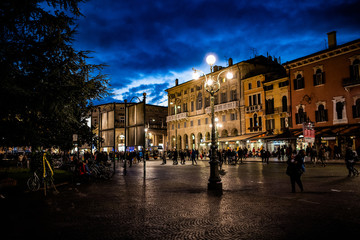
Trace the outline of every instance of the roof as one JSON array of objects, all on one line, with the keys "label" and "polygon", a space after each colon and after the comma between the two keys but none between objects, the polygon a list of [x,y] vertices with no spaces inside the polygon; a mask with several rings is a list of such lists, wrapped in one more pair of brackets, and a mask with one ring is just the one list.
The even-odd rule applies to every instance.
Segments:
[{"label": "roof", "polygon": [[307,58],[310,58],[319,55],[336,50],[344,47],[352,45],[356,43],[360,42],[360,39],[358,39],[341,45],[335,46],[337,47],[330,48],[320,51],[304,56],[290,61],[286,62],[283,64],[282,64],[284,67],[292,63],[303,60]]}]

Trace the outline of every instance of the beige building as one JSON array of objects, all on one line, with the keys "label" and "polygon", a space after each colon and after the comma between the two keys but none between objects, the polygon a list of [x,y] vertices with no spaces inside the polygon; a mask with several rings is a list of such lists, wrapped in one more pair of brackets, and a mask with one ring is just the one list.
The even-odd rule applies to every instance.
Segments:
[{"label": "beige building", "polygon": [[[116,151],[124,151],[125,141],[125,103],[109,103],[96,106],[91,113],[91,123],[94,133],[102,138],[100,145],[100,150],[109,152],[113,150],[115,145]],[[150,148],[154,146],[160,146],[160,148],[165,148],[167,131],[166,130],[166,126],[167,107],[146,104],[145,110],[146,142],[146,147]],[[138,150],[138,146],[128,146]],[[97,143],[94,143],[94,147],[96,147]],[[130,106],[129,102],[126,106]]]},{"label": "beige building", "polygon": [[[279,63],[263,56],[259,56],[252,59],[234,64],[230,58],[228,67],[214,66],[213,72],[209,73],[214,79],[221,73],[220,77],[221,85],[220,89],[215,95],[215,118],[218,119],[216,129],[220,149],[230,147],[235,148],[243,144],[243,141],[250,136],[246,135],[245,112],[246,105],[244,99],[244,79],[264,73],[284,70]],[[210,94],[204,89],[205,77],[203,76],[196,80],[191,80],[178,85],[178,80],[175,81],[175,86],[166,90],[168,94],[168,103],[167,132],[168,138],[167,140],[169,149],[176,149],[176,138],[179,149],[197,149],[201,152],[209,149],[211,131],[210,104]],[[232,72],[233,78],[229,80],[224,77],[228,71]]]}]

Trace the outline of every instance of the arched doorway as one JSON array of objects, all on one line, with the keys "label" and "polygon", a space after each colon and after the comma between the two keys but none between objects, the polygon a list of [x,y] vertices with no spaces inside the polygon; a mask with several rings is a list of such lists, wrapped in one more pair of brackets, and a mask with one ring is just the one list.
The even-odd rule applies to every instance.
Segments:
[{"label": "arched doorway", "polygon": [[189,149],[188,135],[186,133],[183,138],[184,142],[184,149]]},{"label": "arched doorway", "polygon": [[195,149],[195,134],[193,133],[191,134],[190,145],[191,149]]}]

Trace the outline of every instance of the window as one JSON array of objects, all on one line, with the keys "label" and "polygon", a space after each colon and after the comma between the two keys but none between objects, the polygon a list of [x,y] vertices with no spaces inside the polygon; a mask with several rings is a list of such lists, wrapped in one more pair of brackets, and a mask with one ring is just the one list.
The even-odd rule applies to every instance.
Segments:
[{"label": "window", "polygon": [[194,111],[194,103],[195,102],[191,101],[191,111]]},{"label": "window", "polygon": [[289,82],[287,79],[286,81],[280,82],[279,85],[280,88],[286,86],[290,85],[289,84]]},{"label": "window", "polygon": [[252,106],[252,98],[253,97],[249,96],[249,106]]},{"label": "window", "polygon": [[289,124],[287,123],[291,122],[287,119],[289,118],[280,118],[280,123],[282,131],[283,130],[289,127]]},{"label": "window", "polygon": [[254,127],[257,127],[258,125],[258,123],[257,114],[254,114],[253,119]]},{"label": "window", "polygon": [[183,103],[183,111],[186,112],[188,111],[187,107],[187,103]]},{"label": "window", "polygon": [[222,115],[222,122],[225,122],[226,120],[226,115]]},{"label": "window", "polygon": [[205,100],[205,108],[210,106],[210,97],[206,97]]},{"label": "window", "polygon": [[198,119],[198,125],[201,125],[201,119]]},{"label": "window", "polygon": [[227,101],[227,93],[226,92],[222,92],[221,95],[221,103],[226,103]]},{"label": "window", "polygon": [[261,94],[259,94],[261,93],[257,94],[257,98],[258,98],[257,104],[259,104],[260,106],[261,102]]},{"label": "window", "polygon": [[256,95],[252,95],[253,101],[253,105],[257,105],[257,96]]},{"label": "window", "polygon": [[184,128],[186,128],[186,122],[184,122]]},{"label": "window", "polygon": [[266,120],[266,130],[271,130],[275,129],[275,119],[270,119]]},{"label": "window", "polygon": [[202,109],[202,95],[200,92],[197,97],[197,110],[198,110]]},{"label": "window", "polygon": [[264,91],[274,90],[273,89],[273,84],[272,84],[268,86],[264,86]]},{"label": "window", "polygon": [[174,124],[172,124],[172,130],[174,130]]},{"label": "window", "polygon": [[231,94],[230,98],[231,96],[231,101],[236,101],[237,99],[236,89],[232,90],[231,90],[230,94]]},{"label": "window", "polygon": [[292,81],[294,81],[294,90],[301,89],[305,88],[304,87],[304,79],[301,74],[298,74],[296,78]]},{"label": "window", "polygon": [[208,124],[208,118],[205,118],[205,124]]},{"label": "window", "polygon": [[353,114],[353,118],[359,118],[360,116],[360,98],[359,98],[355,101],[355,105],[352,106]]},{"label": "window", "polygon": [[306,121],[306,112],[304,112],[304,110],[302,106],[300,106],[297,113],[295,115],[296,120],[296,124],[301,124]]},{"label": "window", "polygon": [[179,122],[177,128],[180,129],[180,124]]},{"label": "window", "polygon": [[190,121],[190,126],[193,127],[193,121]]},{"label": "window", "polygon": [[359,59],[355,59],[357,60],[354,60],[352,65],[350,65],[350,78],[353,80],[360,80],[360,61]]},{"label": "window", "polygon": [[317,111],[315,111],[315,118],[316,122],[324,122],[328,120],[327,108],[326,110],[323,104],[320,104]]},{"label": "window", "polygon": [[268,99],[266,100],[265,101],[265,113],[268,114],[273,114],[274,112],[274,99]]},{"label": "window", "polygon": [[313,80],[314,86],[320,85],[325,83],[324,74],[321,69],[317,69],[314,75],[313,76]]},{"label": "window", "polygon": [[231,121],[236,120],[237,120],[237,114],[235,113],[231,113],[230,115],[230,119]]},{"label": "window", "polygon": [[282,99],[282,112],[287,112],[287,96],[283,96]]},{"label": "window", "polygon": [[340,124],[347,123],[348,121],[346,113],[345,100],[346,99],[342,96],[335,96],[337,97],[333,97],[333,124]]},{"label": "window", "polygon": [[248,90],[251,90],[252,88],[252,84],[250,83],[248,83]]},{"label": "window", "polygon": [[340,102],[340,101],[336,103],[336,115],[338,120],[343,119],[343,110],[344,106],[343,102]]},{"label": "window", "polygon": [[261,85],[260,81],[257,81],[257,87],[260,87]]},{"label": "window", "polygon": [[214,105],[217,105],[218,103],[218,94],[214,95]]}]

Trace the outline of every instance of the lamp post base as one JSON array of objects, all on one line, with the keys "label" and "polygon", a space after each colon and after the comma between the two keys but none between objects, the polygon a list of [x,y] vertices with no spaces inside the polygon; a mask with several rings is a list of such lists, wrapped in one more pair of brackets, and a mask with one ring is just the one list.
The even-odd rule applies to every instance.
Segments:
[{"label": "lamp post base", "polygon": [[217,194],[222,194],[222,184],[221,179],[219,176],[218,165],[218,161],[214,160],[209,162],[210,164],[210,176],[208,184],[208,191],[211,191]]}]

